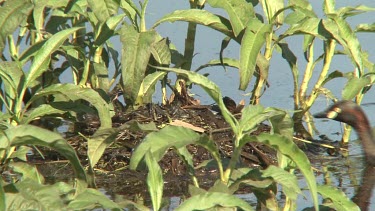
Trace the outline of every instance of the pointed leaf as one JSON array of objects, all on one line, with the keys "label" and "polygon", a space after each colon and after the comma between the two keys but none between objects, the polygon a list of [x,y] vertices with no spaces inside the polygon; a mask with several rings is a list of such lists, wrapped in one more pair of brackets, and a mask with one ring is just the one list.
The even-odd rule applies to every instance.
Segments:
[{"label": "pointed leaf", "polygon": [[230,58],[223,58],[222,61],[215,59],[208,62],[208,63],[197,68],[194,72],[198,72],[198,71],[207,67],[218,66],[226,66],[233,67],[239,69],[239,60],[234,59]]},{"label": "pointed leaf", "polygon": [[346,196],[344,192],[333,187],[326,185],[320,185],[317,187],[318,192],[325,198],[329,198],[332,202],[335,208],[335,210],[350,211],[358,211],[360,210],[358,206]]},{"label": "pointed leaf", "polygon": [[115,0],[87,0],[89,6],[95,15],[95,16],[99,21],[99,22],[103,23],[109,19],[109,17],[115,14],[117,14],[119,6],[119,1]]},{"label": "pointed leaf", "polygon": [[[60,183],[56,183],[52,185],[44,185],[29,179],[19,182],[15,183],[15,190],[12,192],[6,193],[6,198],[8,207],[4,210],[65,210],[66,207],[62,198],[65,195],[69,194],[69,191],[74,191],[73,188],[66,184]],[[64,190],[69,189],[68,191]]]},{"label": "pointed leaf", "polygon": [[126,25],[121,29],[120,35],[121,34],[120,38],[123,46],[122,53],[122,82],[123,90],[125,90],[124,96],[125,102],[128,106],[132,106],[136,104],[136,100],[138,96],[141,86],[142,80],[144,79],[146,70],[149,60],[151,54],[151,50],[150,46],[154,43],[156,36],[157,35],[155,31],[149,31],[138,33],[132,26]]},{"label": "pointed leaf", "polygon": [[373,24],[360,24],[357,26],[355,31],[358,32],[375,32],[375,23],[371,23]]},{"label": "pointed leaf", "polygon": [[66,29],[55,34],[46,41],[39,51],[36,54],[33,61],[26,79],[26,83],[24,88],[26,88],[38,78],[43,72],[47,70],[48,62],[49,64],[51,54],[60,47],[67,38],[73,33],[82,28],[76,27],[72,28]]},{"label": "pointed leaf", "polygon": [[305,18],[297,24],[292,25],[291,27],[280,36],[280,39],[282,39],[288,36],[290,36],[300,34],[307,34],[311,35],[315,37],[320,37],[318,38],[324,39],[326,38],[325,34],[322,34],[321,24],[321,19],[317,18]]},{"label": "pointed leaf", "polygon": [[243,210],[249,211],[253,210],[251,206],[248,203],[232,194],[213,192],[206,192],[208,193],[204,193],[196,195],[192,197],[191,197],[185,201],[178,207],[177,207],[176,211],[193,210],[209,210],[207,209],[218,207],[216,206],[223,207],[237,207]]},{"label": "pointed leaf", "polygon": [[40,184],[43,184],[45,181],[43,175],[40,173],[39,172],[35,165],[29,164],[22,162],[12,162],[11,161],[10,166],[14,172],[18,172],[18,173],[22,174],[22,180],[29,179],[30,179]]},{"label": "pointed leaf", "polygon": [[5,1],[4,5],[0,8],[0,52],[3,52],[3,50],[5,46],[6,38],[7,36],[12,34],[27,17],[31,11],[33,7],[33,3],[27,0],[13,0],[11,1]]},{"label": "pointed leaf", "polygon": [[195,9],[191,9],[187,10],[178,10],[166,15],[155,23],[152,28],[154,28],[164,22],[169,22],[182,21],[195,23],[207,26],[225,34],[226,35],[235,38],[235,37],[232,31],[231,23],[226,19],[220,16],[211,13],[205,10]]},{"label": "pointed leaf", "polygon": [[273,115],[269,117],[269,122],[271,123],[273,132],[284,136],[290,139],[292,139],[294,134],[293,127],[293,121],[291,117],[286,111],[277,108],[273,108],[269,107],[271,108],[266,108],[264,113],[270,113]]},{"label": "pointed leaf", "polygon": [[0,136],[0,143],[6,143],[10,142],[11,146],[33,145],[49,147],[54,150],[58,152],[63,156],[68,159],[73,167],[76,176],[78,180],[78,190],[81,191],[86,185],[86,174],[75,151],[63,138],[60,134],[38,127],[31,125],[21,125],[5,130],[3,136]]},{"label": "pointed leaf", "polygon": [[341,17],[334,15],[330,15],[331,18],[322,22],[324,26],[338,42],[342,45],[344,49],[346,54],[350,57],[352,62],[361,74],[364,70],[363,67],[363,63],[361,55],[361,47],[358,39],[356,35],[352,30],[348,22]]},{"label": "pointed leaf", "polygon": [[148,188],[151,198],[153,206],[153,210],[159,210],[161,206],[163,191],[163,186],[164,182],[162,176],[162,171],[159,165],[157,160],[153,157],[153,154],[149,151],[148,151],[145,156],[145,162],[148,168],[147,181]]},{"label": "pointed leaf", "polygon": [[0,77],[3,83],[6,92],[6,96],[8,99],[8,106],[10,107],[12,106],[11,101],[16,99],[16,96],[18,96],[18,92],[20,87],[23,85],[24,79],[24,74],[18,62],[0,62]]},{"label": "pointed leaf", "polygon": [[122,207],[121,207],[117,204],[111,200],[99,190],[93,189],[89,188],[91,189],[86,189],[86,190],[75,197],[74,200],[70,202],[67,208],[67,210],[93,210],[98,209],[98,206],[107,210],[114,210],[118,211],[122,210]]},{"label": "pointed leaf", "polygon": [[67,7],[69,2],[71,1],[67,0],[45,0],[43,1],[37,1],[35,2],[35,6],[33,10],[33,15],[34,25],[37,30],[38,33],[41,33],[42,30],[44,30],[44,22],[46,13],[44,12],[46,8],[52,8]]},{"label": "pointed leaf", "polygon": [[[261,0],[263,10],[266,15],[268,22],[274,25],[282,25],[284,21],[284,13],[279,13],[276,18],[275,15],[278,11],[283,9],[285,7],[284,5],[284,1],[282,0]],[[273,20],[277,21],[274,23],[271,21]]]},{"label": "pointed leaf", "polygon": [[28,111],[25,115],[21,120],[21,124],[27,124],[34,120],[43,116],[54,114],[63,114],[67,112],[53,107],[52,105],[48,104],[43,104],[39,106]]},{"label": "pointed leaf", "polygon": [[305,153],[300,149],[298,147],[293,141],[293,140],[277,134],[270,134],[262,133],[258,136],[253,136],[245,135],[243,139],[241,139],[240,144],[242,147],[246,143],[251,141],[255,141],[259,142],[264,143],[272,147],[293,161],[298,167],[304,176],[309,187],[311,193],[315,208],[318,209],[318,203],[317,186],[314,174],[311,167],[310,162]]},{"label": "pointed leaf", "polygon": [[158,161],[162,158],[166,151],[171,147],[180,148],[189,144],[192,144],[200,139],[200,135],[189,129],[183,127],[171,126],[167,126],[159,131],[148,134],[139,146],[135,150],[131,158],[130,165],[130,169],[136,169],[148,151],[150,151],[155,159]]},{"label": "pointed leaf", "polygon": [[3,185],[0,185],[0,210],[7,210],[7,206],[5,193],[3,187]]},{"label": "pointed leaf", "polygon": [[117,27],[120,22],[121,24],[121,22],[125,16],[125,14],[121,14],[116,16],[111,17],[104,23],[101,26],[97,33],[99,33],[96,38],[94,42],[95,45],[100,46],[102,45],[114,35],[116,27]]},{"label": "pointed leaf", "polygon": [[170,41],[167,39],[161,39],[161,40],[157,42],[152,46],[151,51],[152,54],[154,59],[155,59],[158,64],[158,65],[162,65],[169,66],[171,63],[171,50],[169,46]]},{"label": "pointed leaf", "polygon": [[240,85],[239,89],[244,90],[246,89],[256,68],[256,63],[258,55],[261,49],[265,43],[267,34],[271,32],[272,26],[268,24],[263,24],[256,19],[252,19],[249,24],[245,31],[244,35],[241,42],[240,57]]},{"label": "pointed leaf", "polygon": [[83,88],[77,85],[71,84],[54,84],[40,91],[33,96],[29,103],[30,103],[42,96],[51,95],[62,95],[68,99],[75,101],[78,100],[85,100],[97,109],[98,114],[101,122],[101,128],[112,128],[112,123],[109,104],[99,95],[99,93],[92,89],[88,88]]},{"label": "pointed leaf", "polygon": [[107,128],[105,129],[100,129],[97,131],[95,133],[92,137],[88,138],[87,139],[88,146],[87,153],[89,160],[91,168],[94,168],[97,163],[102,156],[106,148],[115,141],[119,131],[111,128]]},{"label": "pointed leaf", "polygon": [[17,148],[17,150],[12,153],[9,157],[10,158],[16,158],[21,160],[25,162],[27,162],[27,160],[28,162],[27,155],[32,149],[32,148],[25,146],[21,146]]},{"label": "pointed leaf", "polygon": [[155,91],[155,87],[158,81],[160,81],[166,74],[166,72],[161,71],[157,71],[153,73],[147,75],[142,82],[141,88],[142,87],[143,87],[143,91],[141,95],[143,95],[143,102],[146,103],[151,103],[152,101],[152,97]]},{"label": "pointed leaf", "polygon": [[255,13],[252,4],[244,0],[207,0],[206,4],[207,3],[211,5],[211,6],[215,8],[219,8],[223,9],[228,13],[232,27],[233,27],[234,35],[237,37],[246,26],[251,18],[255,17]]},{"label": "pointed leaf", "polygon": [[348,100],[352,99],[357,95],[367,86],[371,85],[371,81],[369,77],[363,77],[359,78],[353,77],[347,83],[342,91],[342,98]]},{"label": "pointed leaf", "polygon": [[296,176],[278,167],[271,165],[266,169],[261,171],[263,172],[262,177],[272,177],[274,181],[278,184],[282,185],[282,190],[286,196],[292,199],[292,200],[296,200],[299,193],[300,195],[301,191],[301,190],[298,185],[298,181]]}]

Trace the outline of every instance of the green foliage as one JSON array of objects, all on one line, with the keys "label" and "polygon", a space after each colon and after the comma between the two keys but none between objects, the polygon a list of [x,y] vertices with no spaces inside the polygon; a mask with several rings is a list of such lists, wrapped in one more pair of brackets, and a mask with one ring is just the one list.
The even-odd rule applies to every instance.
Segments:
[{"label": "green foliage", "polygon": [[196,195],[190,198],[181,204],[176,210],[204,210],[212,208],[229,207],[237,207],[243,210],[251,211],[252,209],[249,204],[233,195],[224,193],[212,192],[206,192],[208,193],[204,193]]},{"label": "green foliage", "polygon": [[[13,209],[94,209],[98,207],[117,210],[126,207],[148,208],[127,201],[117,204],[107,198],[97,190],[86,187],[95,185],[91,177],[87,175],[74,150],[60,134],[30,125],[33,121],[49,117],[64,119],[68,117],[73,121],[82,113],[96,113],[100,119],[101,126],[91,137],[86,137],[90,171],[97,164],[107,147],[113,143],[121,130],[142,131],[151,132],[136,149],[131,157],[130,168],[135,169],[148,168],[147,182],[154,210],[162,209],[163,183],[162,171],[158,163],[169,149],[174,149],[186,166],[194,185],[190,189],[191,197],[181,204],[178,210],[207,209],[219,207],[236,207],[251,211],[251,206],[234,195],[240,184],[251,187],[258,201],[269,209],[281,209],[276,196],[278,183],[287,198],[284,209],[295,209],[295,201],[301,190],[293,173],[295,166],[305,177],[316,210],[318,206],[318,194],[332,199],[332,207],[341,210],[356,210],[356,206],[339,191],[327,186],[317,186],[309,161],[304,153],[294,143],[292,138],[294,132],[310,135],[313,133],[308,113],[318,96],[322,94],[334,99],[336,95],[323,86],[340,77],[348,78],[341,98],[361,100],[374,82],[374,65],[362,48],[356,34],[362,32],[374,32],[374,24],[361,24],[352,27],[346,19],[375,9],[363,6],[336,8],[333,0],[325,1],[323,7],[324,18],[319,18],[308,0],[271,1],[222,0],[190,1],[190,9],[174,11],[155,21],[150,29],[146,28],[148,0],[139,3],[128,0],[44,1],[12,0],[0,3],[0,135],[0,160],[4,169],[11,169],[21,177],[18,182],[1,180],[0,197],[0,210]],[[159,131],[153,123],[142,125],[135,122],[129,122],[118,128],[112,128],[113,104],[112,87],[120,87],[128,110],[153,102],[152,96],[160,80],[162,88],[162,103],[167,104],[166,87],[173,87],[173,91],[180,91],[182,86],[194,84],[203,88],[219,107],[224,118],[233,132],[233,151],[228,166],[221,156],[214,140],[206,134],[199,134],[184,127],[166,126]],[[294,114],[292,119],[286,111],[275,108],[263,108],[259,104],[271,70],[270,61],[275,51],[281,51],[283,57],[289,65],[293,76]],[[245,107],[239,120],[230,113],[224,104],[219,87],[197,71],[213,65],[229,66],[239,69],[239,89],[244,90],[255,80],[252,91],[251,104]],[[76,184],[58,183],[46,186],[43,177],[34,166],[27,162],[26,153],[31,149],[26,146],[44,146],[53,149],[69,160],[75,173]],[[195,73],[191,71],[197,25],[215,30],[226,36],[223,41],[220,57],[200,66]],[[207,191],[199,188],[192,155],[185,147],[191,144],[202,146],[210,152],[221,176],[214,186]],[[278,166],[271,166],[264,170],[238,167],[241,152],[244,146],[251,142],[260,142],[268,145],[278,152]],[[184,53],[179,53],[168,39],[161,37],[157,31],[161,23],[183,21],[189,23]],[[297,66],[297,56],[288,46],[290,38],[300,35],[304,37],[303,49],[306,63],[304,71]],[[344,55],[353,63],[348,72],[344,70],[331,71],[332,58]],[[224,58],[223,52],[232,39],[240,45],[240,58]],[[253,136],[249,134],[265,121],[271,124],[271,132]],[[204,4],[225,11],[223,16],[204,9]],[[62,84],[59,77],[65,72],[72,78],[72,83]],[[314,46],[324,44],[322,55],[314,56]],[[119,38],[122,51],[117,53],[112,42],[115,38]],[[178,75],[175,84],[167,78],[170,73]],[[317,83],[311,84],[312,74],[317,74]],[[308,123],[307,131],[302,123],[304,117]],[[316,67],[321,63],[323,68],[317,73]],[[199,167],[204,167],[211,162],[206,161]],[[308,87],[314,87],[309,94]]]}]

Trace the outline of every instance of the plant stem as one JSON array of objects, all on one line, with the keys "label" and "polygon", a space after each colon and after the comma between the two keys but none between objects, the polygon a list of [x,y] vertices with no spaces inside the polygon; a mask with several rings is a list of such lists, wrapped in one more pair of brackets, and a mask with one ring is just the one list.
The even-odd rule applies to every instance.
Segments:
[{"label": "plant stem", "polygon": [[307,109],[309,109],[320,93],[316,91],[316,90],[320,89],[324,81],[325,80],[331,65],[332,59],[334,55],[334,51],[336,46],[336,41],[334,40],[329,40],[327,45],[326,50],[323,67],[319,77],[318,80],[315,85],[312,93],[308,99],[306,105],[307,105]]},{"label": "plant stem", "polygon": [[144,0],[146,1],[142,4],[141,3],[141,8],[142,12],[141,10],[140,25],[140,32],[145,32],[146,30],[146,22],[145,17],[146,9],[148,2],[148,0]]}]

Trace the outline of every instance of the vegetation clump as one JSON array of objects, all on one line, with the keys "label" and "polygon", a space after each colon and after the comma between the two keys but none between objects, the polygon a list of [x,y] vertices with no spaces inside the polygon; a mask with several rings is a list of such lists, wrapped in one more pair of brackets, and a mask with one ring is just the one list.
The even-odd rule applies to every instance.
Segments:
[{"label": "vegetation clump", "polygon": [[[375,10],[365,6],[335,8],[335,0],[325,0],[323,6],[324,17],[320,18],[307,0],[292,0],[287,3],[281,0],[264,1],[226,0],[189,1],[190,8],[166,14],[147,30],[146,24],[148,0],[137,3],[130,0],[70,0],[52,1],[9,0],[0,2],[0,159],[2,176],[0,190],[0,210],[83,210],[99,208],[118,210],[124,209],[161,210],[166,204],[164,199],[165,169],[184,175],[187,179],[184,201],[178,205],[177,210],[202,210],[220,207],[236,207],[246,211],[256,209],[235,194],[244,189],[250,190],[257,200],[257,208],[297,210],[296,202],[302,188],[309,190],[313,209],[325,206],[339,210],[359,210],[358,206],[333,186],[318,184],[306,153],[299,148],[292,139],[296,134],[309,138],[314,135],[310,109],[320,94],[332,99],[338,98],[324,85],[343,76],[348,79],[341,98],[361,101],[373,83],[374,65],[362,48],[356,34],[363,32],[374,32],[372,24],[361,24],[352,29],[346,18]],[[266,108],[261,105],[262,93],[268,85],[268,76],[273,68],[269,62],[276,52],[280,52],[289,65],[292,74],[294,110],[292,116],[285,110],[273,107]],[[141,199],[109,199],[96,188],[96,175],[111,171],[124,171],[123,169],[133,170],[129,181],[146,183],[150,204],[143,204]],[[239,90],[253,86],[248,106],[243,103],[238,105],[222,95],[220,87],[198,71],[211,66],[239,69]],[[202,65],[196,70],[192,69],[197,25],[218,31],[223,37],[219,58]],[[74,181],[48,182],[37,166],[36,155],[31,163],[29,154],[33,153],[43,158],[47,148],[68,161],[74,174]],[[171,41],[158,33],[158,25],[177,21],[188,22],[184,53],[180,53]],[[199,100],[191,97],[188,90],[192,86],[200,86],[215,103],[218,114],[212,112],[212,106],[200,105]],[[351,60],[354,71],[331,71],[332,58],[343,54]],[[304,39],[302,49],[304,54],[300,59],[305,61],[305,67],[302,71],[297,64],[297,56],[289,46],[291,39],[302,35]],[[224,51],[231,41],[240,46],[240,58],[227,58]],[[201,172],[215,170],[211,183],[202,184]],[[74,124],[70,135],[59,133],[56,126]],[[305,177],[306,187],[299,184],[295,173],[296,169]],[[161,105],[153,104],[152,99],[156,90],[160,90]],[[315,45],[323,45],[322,54],[315,55]],[[224,11],[224,16],[212,12],[212,7]],[[69,83],[60,82],[63,75],[71,79]],[[318,78],[313,85],[311,81],[313,74]],[[121,52],[115,49],[117,44],[121,44]],[[320,205],[318,194],[325,199]],[[350,130],[345,130],[346,141]]]}]

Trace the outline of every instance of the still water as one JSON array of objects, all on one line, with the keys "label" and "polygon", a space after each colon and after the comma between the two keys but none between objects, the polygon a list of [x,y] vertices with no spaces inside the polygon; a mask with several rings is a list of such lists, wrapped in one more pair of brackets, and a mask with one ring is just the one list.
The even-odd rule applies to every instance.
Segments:
[{"label": "still water", "polygon": [[[315,168],[321,170],[323,166],[327,167],[331,179],[330,181],[332,185],[344,191],[349,198],[353,197],[357,188],[360,183],[363,168],[362,161],[363,158],[362,149],[355,133],[351,136],[352,141],[349,146],[349,157],[341,159],[329,157],[323,161],[319,162],[313,164]],[[265,106],[273,106],[289,110],[293,109],[293,99],[291,96],[293,92],[292,75],[289,67],[286,61],[277,52],[273,54],[270,66],[269,80],[270,86],[261,98],[261,104]],[[211,60],[219,58],[220,44],[224,36],[220,33],[202,26],[198,26],[197,31],[195,47],[195,54],[192,70]],[[205,68],[200,73],[209,73],[208,77],[220,86],[223,96],[229,96],[238,102],[242,99],[250,99],[246,96],[251,90],[252,84],[249,85],[249,89],[243,92],[238,90],[239,84],[239,79],[238,70],[229,68],[226,72],[222,67]],[[160,25],[155,29],[163,36],[168,37],[176,46],[179,51],[183,52],[186,34],[187,24],[183,22],[175,22],[170,24],[166,23]],[[158,0],[160,1],[151,1],[148,10],[148,16],[155,20],[148,20],[149,25],[166,14],[177,9],[187,9],[189,6],[186,1]],[[316,120],[317,127],[320,133],[325,135],[334,140],[341,140],[341,124],[333,121]],[[369,52],[369,61],[375,61],[375,38],[373,34],[368,34],[360,33],[358,36],[362,45],[363,50]],[[298,37],[293,37],[293,42],[289,42],[290,47],[299,59],[298,64],[300,71],[302,71],[306,65],[301,48],[303,40],[302,36]],[[331,66],[331,70],[339,70],[345,72],[353,71],[353,67],[350,61],[343,56],[335,58]],[[340,98],[342,90],[346,82],[346,79],[338,79],[327,84],[326,87],[331,90],[336,97]],[[356,1],[344,0],[336,1],[336,8],[350,5],[355,6],[362,4],[375,8],[375,1],[371,0]],[[374,13],[370,13],[347,19],[354,26],[360,23],[373,23],[375,20]],[[239,59],[239,45],[233,41],[224,52],[224,56]],[[312,113],[321,111],[331,103],[321,96],[312,109]],[[301,209],[312,205],[308,191],[304,192],[305,197],[300,196],[298,200],[298,208]],[[209,104],[213,101],[198,87],[194,87],[192,91],[200,98],[203,104]],[[375,105],[363,106],[363,108],[368,115],[372,124],[375,125],[375,115],[372,119],[370,114],[375,114]],[[313,3],[314,11],[318,13],[318,16],[323,17],[322,6],[323,1],[309,1]],[[373,88],[365,97],[362,103],[375,103],[375,94]],[[324,174],[322,173],[316,176],[319,183],[323,185],[324,179]],[[206,7],[206,9],[225,16],[223,11]],[[373,194],[371,205],[369,210],[375,210],[375,195]],[[252,202],[251,195],[241,195],[241,199],[242,197]],[[318,45],[315,48],[315,55],[320,55],[321,52]],[[300,180],[301,186],[306,186],[302,176],[300,176]],[[312,82],[316,82],[317,76],[316,73],[313,77]],[[154,100],[157,102],[160,97],[156,94]],[[320,71],[321,66],[317,66],[316,71]],[[303,77],[302,72],[299,77]]]},{"label": "still water", "polygon": [[[361,173],[363,169],[362,161],[363,157],[360,141],[356,141],[356,136],[353,132],[351,142],[349,148],[349,157],[345,159],[340,159],[329,157],[323,161],[314,163],[314,167],[321,170],[323,166],[327,167],[330,175],[332,185],[344,191],[349,198],[353,197],[356,189],[360,183]],[[261,104],[266,107],[271,106],[286,109],[292,111],[293,107],[293,99],[291,96],[293,92],[292,74],[287,63],[279,53],[275,52],[271,60],[269,78],[270,87],[265,92],[261,99]],[[195,52],[192,69],[195,69],[211,60],[219,58],[220,46],[224,36],[220,33],[202,26],[198,26],[196,35]],[[250,99],[246,94],[250,93],[253,82],[249,85],[249,89],[245,91],[239,91],[239,77],[237,69],[229,68],[225,71],[222,67],[206,68],[199,73],[209,73],[208,78],[218,84],[221,89],[223,96],[228,96],[238,102],[243,99]],[[189,9],[189,1],[163,0],[150,1],[147,10],[146,21],[148,29],[158,20],[165,15],[179,9]],[[187,27],[187,23],[184,22],[162,23],[155,29],[164,37],[168,37],[181,53],[184,51],[184,46]],[[324,134],[334,140],[341,140],[341,126],[339,122],[320,120],[315,120],[320,134]],[[299,59],[298,64],[301,72],[306,64],[301,48],[303,40],[302,36],[287,39],[292,50]],[[375,61],[374,35],[362,33],[358,35],[363,50],[369,52],[369,61]],[[350,61],[343,56],[335,57],[330,70],[339,70],[345,72],[353,71],[353,67]],[[342,89],[346,83],[346,79],[337,79],[327,84],[326,87],[331,90],[336,97],[340,98]],[[360,23],[375,23],[374,13],[369,13],[347,19],[354,26]],[[375,8],[375,1],[371,0],[354,1],[346,0],[341,0],[336,2],[336,8],[350,5],[354,6],[362,4]],[[232,41],[224,52],[224,56],[237,59],[239,58],[239,45]],[[198,87],[193,87],[192,92],[200,99],[202,104],[211,104],[213,102],[203,90]],[[321,111],[330,104],[325,97],[319,97],[311,111],[313,113]],[[305,197],[301,196],[298,201],[298,206],[300,209],[312,206],[312,202],[309,199],[309,194],[306,190],[304,193]],[[370,119],[372,125],[375,125],[375,105],[363,106]],[[322,6],[323,1],[309,1],[313,3],[314,10],[321,17],[323,17]],[[375,94],[373,88],[365,97],[363,103],[375,103]],[[224,11],[205,6],[207,10],[226,16]],[[324,174],[318,174],[317,179],[321,185],[324,181]],[[375,210],[375,195],[373,194],[370,210]],[[118,51],[121,52],[121,45],[118,40],[113,40]],[[319,44],[315,46],[315,55],[320,55],[321,52]],[[254,200],[250,195],[241,195],[240,197],[250,201]],[[159,93],[155,93],[154,102],[159,102],[161,98]],[[179,198],[172,197],[171,203],[177,206]],[[318,77],[316,73],[311,81],[314,83]],[[300,177],[301,186],[305,186],[305,181]],[[322,67],[318,65],[316,69],[318,73]],[[302,72],[299,77],[303,77]],[[311,89],[313,85],[309,87]]]}]

